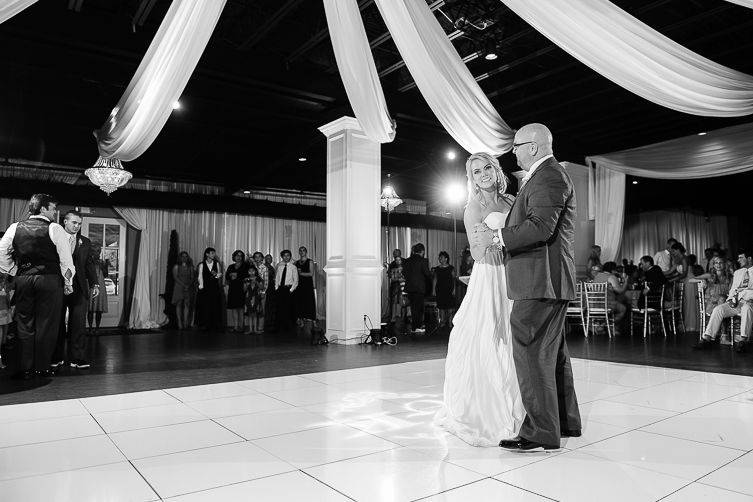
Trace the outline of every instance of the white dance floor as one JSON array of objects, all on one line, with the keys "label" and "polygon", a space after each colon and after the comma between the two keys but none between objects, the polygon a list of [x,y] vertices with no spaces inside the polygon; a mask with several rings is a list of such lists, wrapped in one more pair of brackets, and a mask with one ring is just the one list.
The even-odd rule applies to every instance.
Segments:
[{"label": "white dance floor", "polygon": [[442,391],[444,360],[427,361],[90,398],[0,407],[0,498],[3,502],[64,500],[91,501],[335,501],[348,500],[385,502],[395,500],[469,501],[498,500],[542,501],[548,499],[572,501],[740,501],[753,499],[753,378],[746,377],[581,360],[573,360],[584,425],[584,437],[563,441],[563,450],[553,453],[512,453],[496,448],[474,448],[430,425]]}]

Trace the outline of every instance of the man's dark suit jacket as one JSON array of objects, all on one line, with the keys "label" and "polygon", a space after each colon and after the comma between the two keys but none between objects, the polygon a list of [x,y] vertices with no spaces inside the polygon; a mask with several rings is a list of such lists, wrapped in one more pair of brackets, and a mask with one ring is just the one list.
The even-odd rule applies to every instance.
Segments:
[{"label": "man's dark suit jacket", "polygon": [[427,289],[427,281],[431,279],[432,275],[429,265],[429,260],[417,254],[413,254],[403,261],[403,275],[405,279],[405,285],[404,290],[408,293],[416,293],[425,294]]},{"label": "man's dark suit jacket", "polygon": [[[75,295],[83,294],[88,295],[91,288],[98,283],[94,258],[91,254],[91,240],[79,233],[76,237],[76,245],[72,255],[76,273],[73,280],[73,287]],[[105,294],[103,290],[100,294]]]},{"label": "man's dark suit jacket", "polygon": [[575,280],[574,251],[574,222],[576,214],[576,198],[573,183],[563,167],[552,157],[541,164],[519,192],[508,216],[506,227],[501,231],[506,251],[506,268],[509,298],[513,300],[532,299],[552,299],[569,300],[574,298]]}]

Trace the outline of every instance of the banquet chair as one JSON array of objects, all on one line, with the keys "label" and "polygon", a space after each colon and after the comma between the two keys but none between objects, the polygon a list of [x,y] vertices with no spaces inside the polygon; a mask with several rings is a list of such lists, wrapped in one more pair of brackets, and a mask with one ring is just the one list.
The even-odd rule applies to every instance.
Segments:
[{"label": "banquet chair", "polygon": [[643,337],[646,338],[651,329],[651,318],[659,316],[663,333],[666,338],[667,334],[664,318],[664,297],[665,285],[660,288],[655,290],[647,289],[642,299],[638,301],[638,305],[632,307],[630,313],[630,332],[632,337],[635,321],[640,318],[643,323]]},{"label": "banquet chair", "polygon": [[683,334],[685,331],[685,327],[683,314],[684,296],[685,283],[679,280],[671,283],[669,287],[669,298],[663,305],[663,310],[669,317],[671,321],[671,327],[672,334],[677,334],[677,323],[676,321],[679,317],[679,322],[682,328]]},{"label": "banquet chair", "polygon": [[588,330],[586,326],[585,313],[585,307],[583,299],[583,287],[581,281],[575,284],[575,299],[570,301],[567,309],[566,318],[573,318],[580,319],[581,324],[586,338],[588,338]]},{"label": "banquet chair", "polygon": [[586,316],[585,331],[588,332],[589,328],[595,331],[594,328],[596,320],[603,319],[606,325],[609,338],[613,337],[614,323],[613,313],[609,305],[607,287],[607,283],[584,283],[586,303]]},{"label": "banquet chair", "polygon": [[705,282],[697,282],[697,288],[698,293],[697,295],[699,310],[699,326],[700,330],[699,335],[699,339],[702,339],[703,333],[705,332],[707,321],[707,315],[711,314],[706,312],[705,295]]}]

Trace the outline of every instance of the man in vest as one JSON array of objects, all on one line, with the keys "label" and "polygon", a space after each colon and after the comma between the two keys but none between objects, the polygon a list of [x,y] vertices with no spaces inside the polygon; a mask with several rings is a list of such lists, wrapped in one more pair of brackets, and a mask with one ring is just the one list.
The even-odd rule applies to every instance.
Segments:
[{"label": "man in vest", "polygon": [[15,317],[19,350],[19,369],[15,377],[28,379],[36,375],[50,376],[49,363],[56,344],[63,304],[63,296],[72,293],[72,280],[75,274],[69,237],[62,226],[54,222],[57,202],[52,196],[45,194],[34,194],[29,201],[29,219],[11,225],[0,240],[0,272],[15,274]]}]

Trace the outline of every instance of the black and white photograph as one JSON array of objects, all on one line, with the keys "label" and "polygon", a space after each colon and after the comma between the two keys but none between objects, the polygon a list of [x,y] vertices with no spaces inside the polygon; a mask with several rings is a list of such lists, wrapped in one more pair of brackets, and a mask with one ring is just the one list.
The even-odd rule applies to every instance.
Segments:
[{"label": "black and white photograph", "polygon": [[753,502],[753,0],[0,0],[0,502],[300,502],[482,502]]}]

